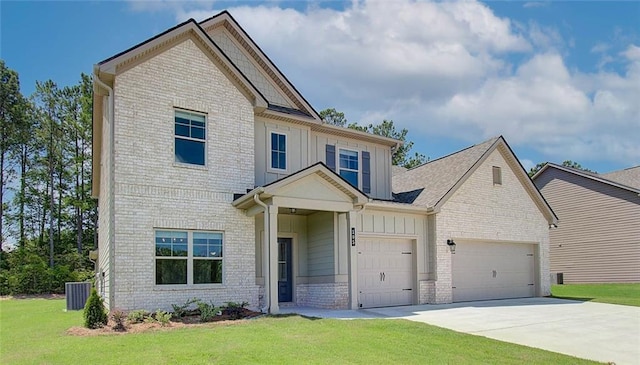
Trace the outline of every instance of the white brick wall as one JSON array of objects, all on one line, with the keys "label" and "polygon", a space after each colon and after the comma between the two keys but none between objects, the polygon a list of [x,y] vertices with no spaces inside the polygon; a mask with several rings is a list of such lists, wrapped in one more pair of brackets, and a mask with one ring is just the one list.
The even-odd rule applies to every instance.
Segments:
[{"label": "white brick wall", "polygon": [[348,308],[349,302],[349,288],[348,283],[326,283],[324,284],[300,284],[296,285],[296,304],[302,306],[307,306],[320,308],[337,309],[344,309]]},{"label": "white brick wall", "polygon": [[[465,239],[478,239],[490,241],[501,241],[537,243],[539,247],[537,261],[539,268],[539,295],[550,295],[549,272],[549,236],[548,223],[513,172],[499,151],[495,150],[444,205],[436,217],[436,225],[437,277],[435,303],[447,303],[452,301],[452,278],[451,255],[445,240],[450,238]],[[492,166],[500,166],[502,173],[502,185],[493,186]]]},{"label": "white brick wall", "polygon": [[[255,284],[254,220],[231,206],[234,193],[242,193],[254,186],[254,117],[251,103],[193,42],[188,39],[170,49],[117,75],[115,82],[115,224],[114,307],[126,309],[170,309],[171,303],[181,303],[189,298],[196,297],[220,304],[227,301],[248,301],[253,309],[258,307],[258,288]],[[223,284],[217,286],[170,289],[155,285],[155,261],[154,230],[159,228],[170,229],[215,230],[224,232],[224,261]],[[174,110],[175,106],[207,114],[206,167],[194,167],[179,165],[174,162]]]}]

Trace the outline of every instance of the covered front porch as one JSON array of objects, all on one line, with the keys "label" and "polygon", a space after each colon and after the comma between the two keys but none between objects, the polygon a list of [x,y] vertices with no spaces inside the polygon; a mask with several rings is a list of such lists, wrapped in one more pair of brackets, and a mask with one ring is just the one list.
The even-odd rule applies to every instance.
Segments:
[{"label": "covered front porch", "polygon": [[255,189],[233,201],[234,206],[245,211],[248,216],[255,217],[256,283],[263,288],[260,297],[261,310],[270,313],[279,313],[281,305],[294,305],[336,309],[357,309],[357,254],[355,244],[356,236],[356,216],[369,201],[368,197],[320,162],[307,168],[267,185]]}]

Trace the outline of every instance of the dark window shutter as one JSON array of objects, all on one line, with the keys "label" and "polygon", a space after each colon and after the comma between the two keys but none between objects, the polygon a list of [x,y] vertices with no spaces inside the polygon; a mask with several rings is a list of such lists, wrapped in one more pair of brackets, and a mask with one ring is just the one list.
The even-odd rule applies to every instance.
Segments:
[{"label": "dark window shutter", "polygon": [[362,191],[368,195],[371,191],[371,185],[370,162],[370,152],[366,151],[362,151]]},{"label": "dark window shutter", "polygon": [[336,162],[335,147],[336,146],[327,144],[326,147],[326,160],[325,160],[327,167],[329,167],[332,171],[336,171]]}]

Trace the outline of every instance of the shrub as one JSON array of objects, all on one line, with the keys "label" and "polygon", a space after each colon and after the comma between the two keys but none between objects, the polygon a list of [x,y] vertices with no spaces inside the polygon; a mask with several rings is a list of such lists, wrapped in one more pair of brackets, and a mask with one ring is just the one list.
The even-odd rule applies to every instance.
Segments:
[{"label": "shrub", "polygon": [[112,328],[113,330],[118,331],[126,331],[125,322],[127,318],[127,313],[121,310],[115,310],[111,311],[110,316],[114,324]]},{"label": "shrub", "polygon": [[174,315],[176,318],[180,318],[184,317],[187,313],[188,310],[191,305],[198,302],[198,298],[193,298],[188,300],[182,305],[180,305],[172,304],[173,311]]},{"label": "shrub", "polygon": [[145,321],[145,318],[149,316],[148,312],[144,310],[134,310],[136,311],[131,311],[127,316],[127,320],[131,323],[141,323]]},{"label": "shrub", "polygon": [[216,307],[213,303],[213,302],[208,303],[198,300],[196,303],[200,311],[200,316],[201,314],[200,321],[203,322],[207,322],[213,319],[220,312],[220,308]]},{"label": "shrub", "polygon": [[157,310],[155,314],[155,318],[157,322],[158,322],[163,326],[165,326],[169,324],[172,316],[172,313],[159,310]]},{"label": "shrub", "polygon": [[84,323],[85,327],[93,329],[102,327],[108,323],[108,317],[103,303],[95,288],[92,288],[91,293],[88,299],[84,309]]}]

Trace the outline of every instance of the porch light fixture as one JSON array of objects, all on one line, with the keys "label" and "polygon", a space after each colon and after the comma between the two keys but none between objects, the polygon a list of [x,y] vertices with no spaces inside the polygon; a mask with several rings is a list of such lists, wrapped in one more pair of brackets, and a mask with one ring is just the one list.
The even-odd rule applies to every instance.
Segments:
[{"label": "porch light fixture", "polygon": [[290,212],[291,214],[295,214],[297,210],[295,209],[297,208],[290,208]]},{"label": "porch light fixture", "polygon": [[452,239],[447,239],[447,242],[446,242],[450,249],[453,254],[455,252],[456,244]]}]

